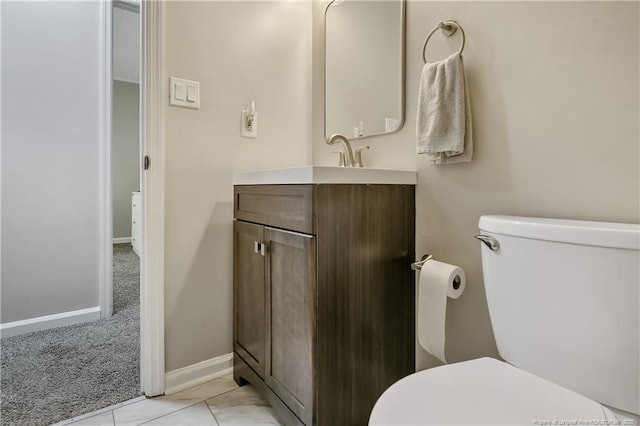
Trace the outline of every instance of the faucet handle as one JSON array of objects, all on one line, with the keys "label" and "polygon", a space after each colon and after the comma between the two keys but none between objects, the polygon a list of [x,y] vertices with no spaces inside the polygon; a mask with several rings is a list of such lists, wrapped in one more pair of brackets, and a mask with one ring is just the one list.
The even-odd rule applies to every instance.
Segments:
[{"label": "faucet handle", "polygon": [[364,146],[357,148],[355,151],[355,162],[357,167],[363,168],[362,155],[362,151],[370,149],[370,146]]},{"label": "faucet handle", "polygon": [[345,162],[345,152],[341,150],[333,150],[332,153],[336,153],[339,154],[339,167],[346,167]]}]

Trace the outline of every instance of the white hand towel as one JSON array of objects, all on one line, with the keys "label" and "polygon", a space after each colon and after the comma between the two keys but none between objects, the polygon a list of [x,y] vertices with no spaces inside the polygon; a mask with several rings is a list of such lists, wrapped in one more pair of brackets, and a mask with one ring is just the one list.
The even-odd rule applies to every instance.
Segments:
[{"label": "white hand towel", "polygon": [[432,63],[426,63],[423,68],[420,85],[417,114],[417,154],[427,154],[429,164],[445,164],[471,161],[473,152],[472,127],[470,104],[463,63],[461,55],[457,53],[441,61]]}]

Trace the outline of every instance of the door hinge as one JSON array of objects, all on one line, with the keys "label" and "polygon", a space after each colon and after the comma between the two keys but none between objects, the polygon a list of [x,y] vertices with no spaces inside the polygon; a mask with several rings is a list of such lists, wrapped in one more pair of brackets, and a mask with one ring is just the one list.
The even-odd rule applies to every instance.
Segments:
[{"label": "door hinge", "polygon": [[150,160],[148,155],[145,155],[143,161],[143,168],[144,170],[148,170],[150,166]]}]

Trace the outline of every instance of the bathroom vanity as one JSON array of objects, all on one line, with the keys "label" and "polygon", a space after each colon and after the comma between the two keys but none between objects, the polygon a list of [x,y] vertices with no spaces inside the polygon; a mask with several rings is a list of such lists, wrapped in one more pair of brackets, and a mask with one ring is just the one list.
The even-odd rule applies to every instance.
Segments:
[{"label": "bathroom vanity", "polygon": [[384,390],[396,381],[414,371],[414,325],[415,295],[414,274],[409,265],[415,260],[415,172],[392,170],[354,169],[308,166],[298,168],[242,173],[234,176],[234,379],[240,384],[251,383],[269,402],[287,424],[322,425],[366,424],[373,405]]}]

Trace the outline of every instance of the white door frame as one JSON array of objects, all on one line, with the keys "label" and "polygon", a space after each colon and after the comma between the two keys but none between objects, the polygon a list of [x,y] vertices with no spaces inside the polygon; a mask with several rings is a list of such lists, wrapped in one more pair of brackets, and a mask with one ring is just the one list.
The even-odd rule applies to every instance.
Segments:
[{"label": "white door frame", "polygon": [[150,158],[150,167],[142,172],[142,210],[141,303],[141,386],[143,394],[150,396],[163,394],[165,390],[164,298],[164,164],[165,141],[164,134],[164,106],[168,97],[166,80],[164,74],[165,48],[165,1],[143,0],[140,7],[141,25],[141,94],[140,98],[141,110],[140,122],[142,158],[146,155]]},{"label": "white door frame", "polygon": [[[140,123],[141,159],[146,155],[151,159],[151,167],[141,172],[142,222],[141,237],[142,243],[140,271],[140,367],[141,391],[148,396],[160,395],[165,392],[164,331],[164,109],[164,103],[168,96],[163,74],[164,66],[164,1],[141,1],[140,12],[141,28]],[[101,96],[103,100],[101,115],[102,154],[105,161],[101,162],[99,173],[103,181],[101,198],[102,202],[100,222],[101,256],[99,275],[99,299],[102,319],[112,315],[113,278],[112,273],[112,206],[111,135],[112,113],[112,0],[102,0],[104,33],[103,43],[105,54],[103,58]]]}]

